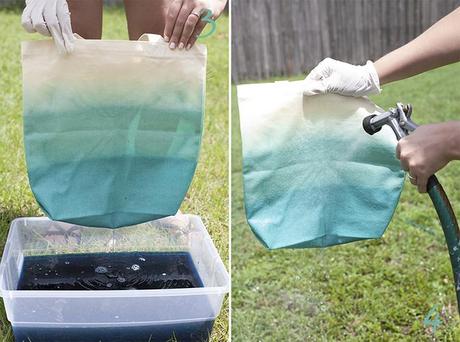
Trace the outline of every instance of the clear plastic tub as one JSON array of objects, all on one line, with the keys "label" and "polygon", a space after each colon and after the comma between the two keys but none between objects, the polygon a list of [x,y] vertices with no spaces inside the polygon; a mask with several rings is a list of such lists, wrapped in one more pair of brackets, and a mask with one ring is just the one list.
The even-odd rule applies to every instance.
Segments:
[{"label": "clear plastic tub", "polygon": [[[8,319],[12,324],[17,342],[94,342],[118,341],[129,342],[145,342],[162,341],[174,335],[178,341],[195,340],[206,340],[215,318],[219,314],[224,296],[229,291],[229,276],[199,216],[179,215],[131,227],[116,229],[87,228],[50,220],[46,218],[19,218],[12,222],[0,266],[0,288]],[[99,290],[95,291],[75,290],[36,291],[30,290],[17,290],[20,274],[25,257],[45,255],[65,255],[89,253],[163,252],[189,252],[204,287],[194,288],[143,290]]]}]

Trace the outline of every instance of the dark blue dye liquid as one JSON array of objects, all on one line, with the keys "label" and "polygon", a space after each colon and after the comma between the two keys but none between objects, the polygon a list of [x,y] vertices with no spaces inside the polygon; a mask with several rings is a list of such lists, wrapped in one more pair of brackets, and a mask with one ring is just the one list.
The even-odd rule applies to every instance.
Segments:
[{"label": "dark blue dye liquid", "polygon": [[129,290],[187,288],[203,287],[203,285],[194,265],[190,253],[184,252],[147,253],[135,252],[131,253],[108,253],[43,256],[25,257],[17,290]]},{"label": "dark blue dye liquid", "polygon": [[[135,252],[131,253],[108,253],[60,255],[25,257],[22,270],[17,289],[22,290],[129,290],[187,288],[203,287],[203,284],[194,265],[190,254],[185,252],[172,252],[152,253]],[[197,322],[129,327],[116,326],[100,328],[87,327],[81,328],[65,328],[13,327],[16,342],[139,342],[174,341],[207,341],[213,325],[214,320],[207,320]]]},{"label": "dark blue dye liquid", "polygon": [[160,342],[173,341],[183,342],[208,341],[209,334],[212,329],[214,321],[208,320],[206,321],[178,324],[165,324],[157,326],[133,327],[122,327],[92,328],[88,327],[82,328],[60,328],[56,329],[38,328],[17,328],[13,327],[14,334],[16,342]]}]

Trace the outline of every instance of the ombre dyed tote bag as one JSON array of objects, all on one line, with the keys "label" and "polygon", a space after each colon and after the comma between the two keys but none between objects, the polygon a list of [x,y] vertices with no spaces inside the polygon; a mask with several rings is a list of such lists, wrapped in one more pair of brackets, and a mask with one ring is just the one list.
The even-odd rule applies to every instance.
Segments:
[{"label": "ombre dyed tote bag", "polygon": [[390,128],[384,127],[379,135],[369,136],[362,128],[362,119],[371,113],[382,110],[365,98],[353,98],[336,95],[303,96],[304,81],[286,82],[242,85],[238,87],[238,94],[242,141],[245,210],[249,225],[260,241],[268,248],[297,248],[322,247],[381,237],[390,221],[400,196],[404,175],[395,156],[396,139]]},{"label": "ombre dyed tote bag", "polygon": [[141,41],[124,41],[76,40],[74,53],[60,56],[51,41],[29,41],[22,44],[24,120],[24,135],[27,167],[31,188],[40,206],[51,219],[87,226],[115,228],[139,223],[175,214],[184,198],[195,171],[200,147],[204,110],[206,47],[198,44],[188,51],[172,51],[160,36],[144,35]]}]

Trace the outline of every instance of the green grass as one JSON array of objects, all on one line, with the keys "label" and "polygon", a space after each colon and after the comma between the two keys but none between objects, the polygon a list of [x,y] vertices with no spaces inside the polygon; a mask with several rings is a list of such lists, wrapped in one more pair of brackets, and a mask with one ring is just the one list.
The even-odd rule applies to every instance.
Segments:
[{"label": "green grass", "polygon": [[[228,268],[228,119],[228,18],[224,16],[217,23],[217,31],[210,37],[202,40],[208,47],[208,63],[205,130],[199,164],[191,187],[181,208],[182,212],[197,214],[201,216],[224,262]],[[0,15],[0,157],[0,245],[2,250],[5,242],[10,222],[16,217],[25,216],[39,216],[43,215],[35,201],[28,184],[23,149],[22,120],[22,101],[20,51],[20,40],[41,39],[38,35],[32,35],[25,32],[20,25],[20,12],[2,10]],[[128,39],[123,9],[111,8],[104,12],[104,39]],[[211,341],[228,341],[228,303],[227,299],[221,313],[215,323]],[[0,338],[5,342],[13,341],[10,327],[3,310],[3,305],[0,305]]]},{"label": "green grass", "polygon": [[[460,321],[458,317],[450,263],[442,231],[428,195],[419,194],[410,183],[406,182],[401,199],[392,222],[382,239],[354,243],[325,249],[285,250],[269,251],[264,249],[251,233],[244,214],[242,187],[241,144],[236,96],[236,90],[232,89],[232,336],[234,342],[258,341],[460,341]],[[386,86],[382,94],[372,99],[383,108],[394,106],[397,101],[414,104],[414,120],[421,124],[455,119],[460,120],[460,64],[455,64],[403,81]],[[437,174],[457,212],[460,216],[460,192],[457,187],[460,177],[459,162],[453,162]],[[423,324],[423,319],[433,305],[439,305],[442,321],[434,336]]]}]

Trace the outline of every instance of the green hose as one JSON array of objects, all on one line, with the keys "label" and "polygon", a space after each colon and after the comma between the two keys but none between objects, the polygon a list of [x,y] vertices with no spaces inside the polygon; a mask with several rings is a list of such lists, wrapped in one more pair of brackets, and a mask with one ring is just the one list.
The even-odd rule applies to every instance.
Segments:
[{"label": "green hose", "polygon": [[434,175],[429,178],[427,187],[428,193],[432,201],[441,223],[441,224],[447,244],[454,277],[455,287],[457,299],[457,306],[460,315],[460,233],[456,217],[448,198],[443,188],[435,176]]}]

